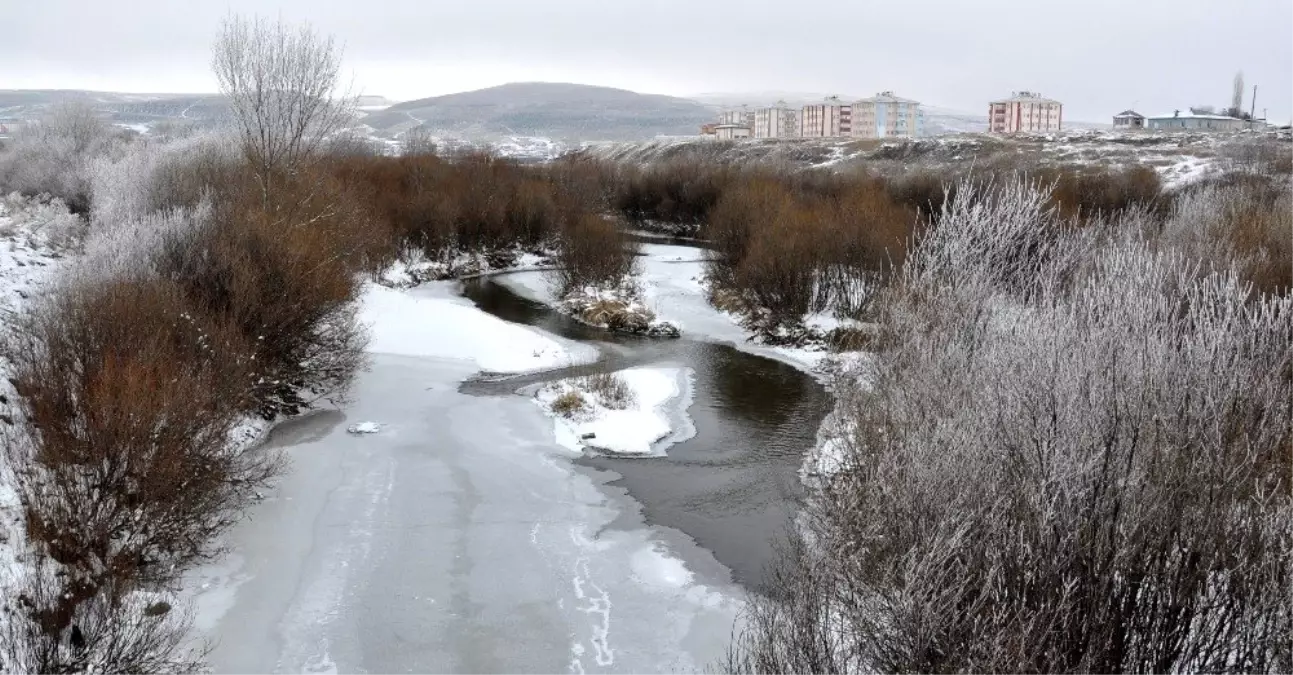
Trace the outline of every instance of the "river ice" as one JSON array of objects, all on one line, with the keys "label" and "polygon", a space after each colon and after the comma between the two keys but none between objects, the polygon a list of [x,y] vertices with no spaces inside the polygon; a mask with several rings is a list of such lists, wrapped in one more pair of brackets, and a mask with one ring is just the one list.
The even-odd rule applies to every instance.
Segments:
[{"label": "river ice", "polygon": [[[570,453],[554,443],[550,421],[525,397],[474,397],[459,393],[457,384],[482,369],[525,370],[588,358],[554,337],[487,316],[434,284],[399,297],[375,287],[365,294],[363,317],[372,323],[371,367],[357,379],[350,405],[284,424],[271,433],[268,445],[285,453],[292,465],[273,491],[227,539],[231,554],[187,579],[196,601],[197,632],[215,643],[209,659],[217,672],[330,671],[420,672],[651,672],[705,669],[723,655],[739,607],[738,594],[709,554],[673,531],[646,526],[630,503],[604,484],[615,475],[572,465]],[[375,434],[349,434],[346,428],[364,420],[379,425]]]}]

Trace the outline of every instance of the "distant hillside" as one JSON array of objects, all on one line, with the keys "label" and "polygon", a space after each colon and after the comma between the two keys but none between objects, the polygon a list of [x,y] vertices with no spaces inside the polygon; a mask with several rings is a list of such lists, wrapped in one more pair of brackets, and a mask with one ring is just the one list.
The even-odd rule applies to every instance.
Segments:
[{"label": "distant hillside", "polygon": [[695,101],[667,96],[642,94],[614,88],[560,83],[513,83],[485,89],[399,103],[365,118],[364,122],[380,134],[393,135],[420,126],[433,135],[485,139],[516,136],[546,137],[562,141],[599,140],[643,140],[659,135],[695,135],[700,125],[714,119],[714,109]]},{"label": "distant hillside", "polygon": [[77,90],[0,90],[0,117],[12,117],[22,119],[39,119],[49,107],[62,103],[75,102],[87,104],[110,122],[126,125],[144,125],[164,120],[185,120],[195,123],[213,123],[228,114],[228,107],[223,97],[217,94],[146,94],[103,92]]}]

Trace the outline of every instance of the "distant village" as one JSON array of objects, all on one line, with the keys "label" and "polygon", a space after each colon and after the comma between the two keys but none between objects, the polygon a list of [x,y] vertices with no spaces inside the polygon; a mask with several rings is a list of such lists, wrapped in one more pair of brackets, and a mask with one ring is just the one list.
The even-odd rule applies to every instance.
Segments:
[{"label": "distant village", "polygon": [[[897,96],[891,91],[886,91],[849,103],[832,96],[819,103],[793,108],[782,101],[771,107],[722,111],[716,122],[700,126],[701,136],[721,140],[748,138],[912,138],[925,136],[924,113],[919,102]],[[1235,103],[1221,115],[1210,107],[1194,107],[1185,112],[1176,109],[1169,114],[1146,116],[1129,109],[1112,116],[1114,130],[1176,130],[1231,131],[1266,126],[1266,122],[1242,111],[1242,78],[1238,78]],[[1030,91],[1019,91],[988,104],[988,132],[1003,134],[1022,132],[1054,132],[1063,129],[1063,103]]]}]

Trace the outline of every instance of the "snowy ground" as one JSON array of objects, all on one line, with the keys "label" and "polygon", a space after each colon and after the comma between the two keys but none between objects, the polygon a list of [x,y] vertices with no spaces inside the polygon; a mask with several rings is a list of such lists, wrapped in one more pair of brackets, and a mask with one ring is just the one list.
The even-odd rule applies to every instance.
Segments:
[{"label": "snowy ground", "polygon": [[[648,526],[629,503],[599,487],[606,479],[571,466],[569,450],[553,442],[551,421],[525,396],[472,396],[458,392],[458,384],[483,369],[518,372],[588,361],[593,350],[489,316],[453,294],[453,282],[437,282],[402,291],[371,284],[363,295],[361,315],[370,326],[371,369],[359,375],[350,405],[281,424],[269,434],[268,447],[281,449],[293,464],[280,485],[229,537],[230,556],[189,576],[187,584],[196,600],[196,629],[216,642],[211,662],[216,672],[310,671],[443,672],[696,672],[720,659],[739,609],[738,593],[711,555],[677,533]],[[686,372],[644,369],[628,378],[653,415],[664,406],[668,429],[684,429],[675,412],[686,405]],[[644,407],[638,439],[648,437]]]},{"label": "snowy ground", "polygon": [[[15,195],[0,198],[0,329],[8,325],[26,304],[38,297],[60,267],[74,251],[82,227],[80,219],[68,213],[61,202],[44,203]],[[7,589],[21,573],[25,552],[26,533],[17,497],[11,485],[12,478],[0,452],[0,598],[11,597]],[[6,374],[7,364],[0,358],[0,397],[11,403],[16,398]],[[0,415],[11,414],[6,403],[0,403]]]},{"label": "snowy ground", "polygon": [[519,250],[513,252],[511,260],[502,268],[493,267],[489,258],[478,253],[461,253],[450,258],[441,260],[426,259],[420,252],[415,252],[409,260],[398,260],[381,275],[380,284],[395,288],[410,288],[429,281],[446,280],[507,269],[514,270],[527,270],[540,269],[550,264],[549,258],[530,252]]},{"label": "snowy ground", "polygon": [[[571,378],[551,383],[540,388],[534,398],[553,418],[555,438],[558,444],[574,452],[583,452],[585,448],[600,452],[630,455],[662,454],[670,444],[682,441],[694,433],[685,412],[691,401],[691,373],[685,368],[633,368],[612,373],[631,393],[628,401],[609,401],[603,396],[591,391],[586,378]],[[572,397],[580,402],[578,408],[564,412],[554,410],[554,404],[563,397]],[[675,420],[681,420],[686,431],[675,433]]]}]

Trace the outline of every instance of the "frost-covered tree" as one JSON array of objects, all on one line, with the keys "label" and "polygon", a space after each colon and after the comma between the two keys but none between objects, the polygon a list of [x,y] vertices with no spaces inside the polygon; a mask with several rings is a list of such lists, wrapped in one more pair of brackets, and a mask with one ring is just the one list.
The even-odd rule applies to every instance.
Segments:
[{"label": "frost-covered tree", "polygon": [[353,119],[354,99],[339,89],[342,49],[332,37],[319,35],[309,25],[292,25],[284,22],[233,16],[225,20],[213,50],[213,68],[222,91],[228,98],[243,150],[265,192],[270,191],[274,173],[294,173],[307,158],[317,153],[326,139],[342,129]]}]

